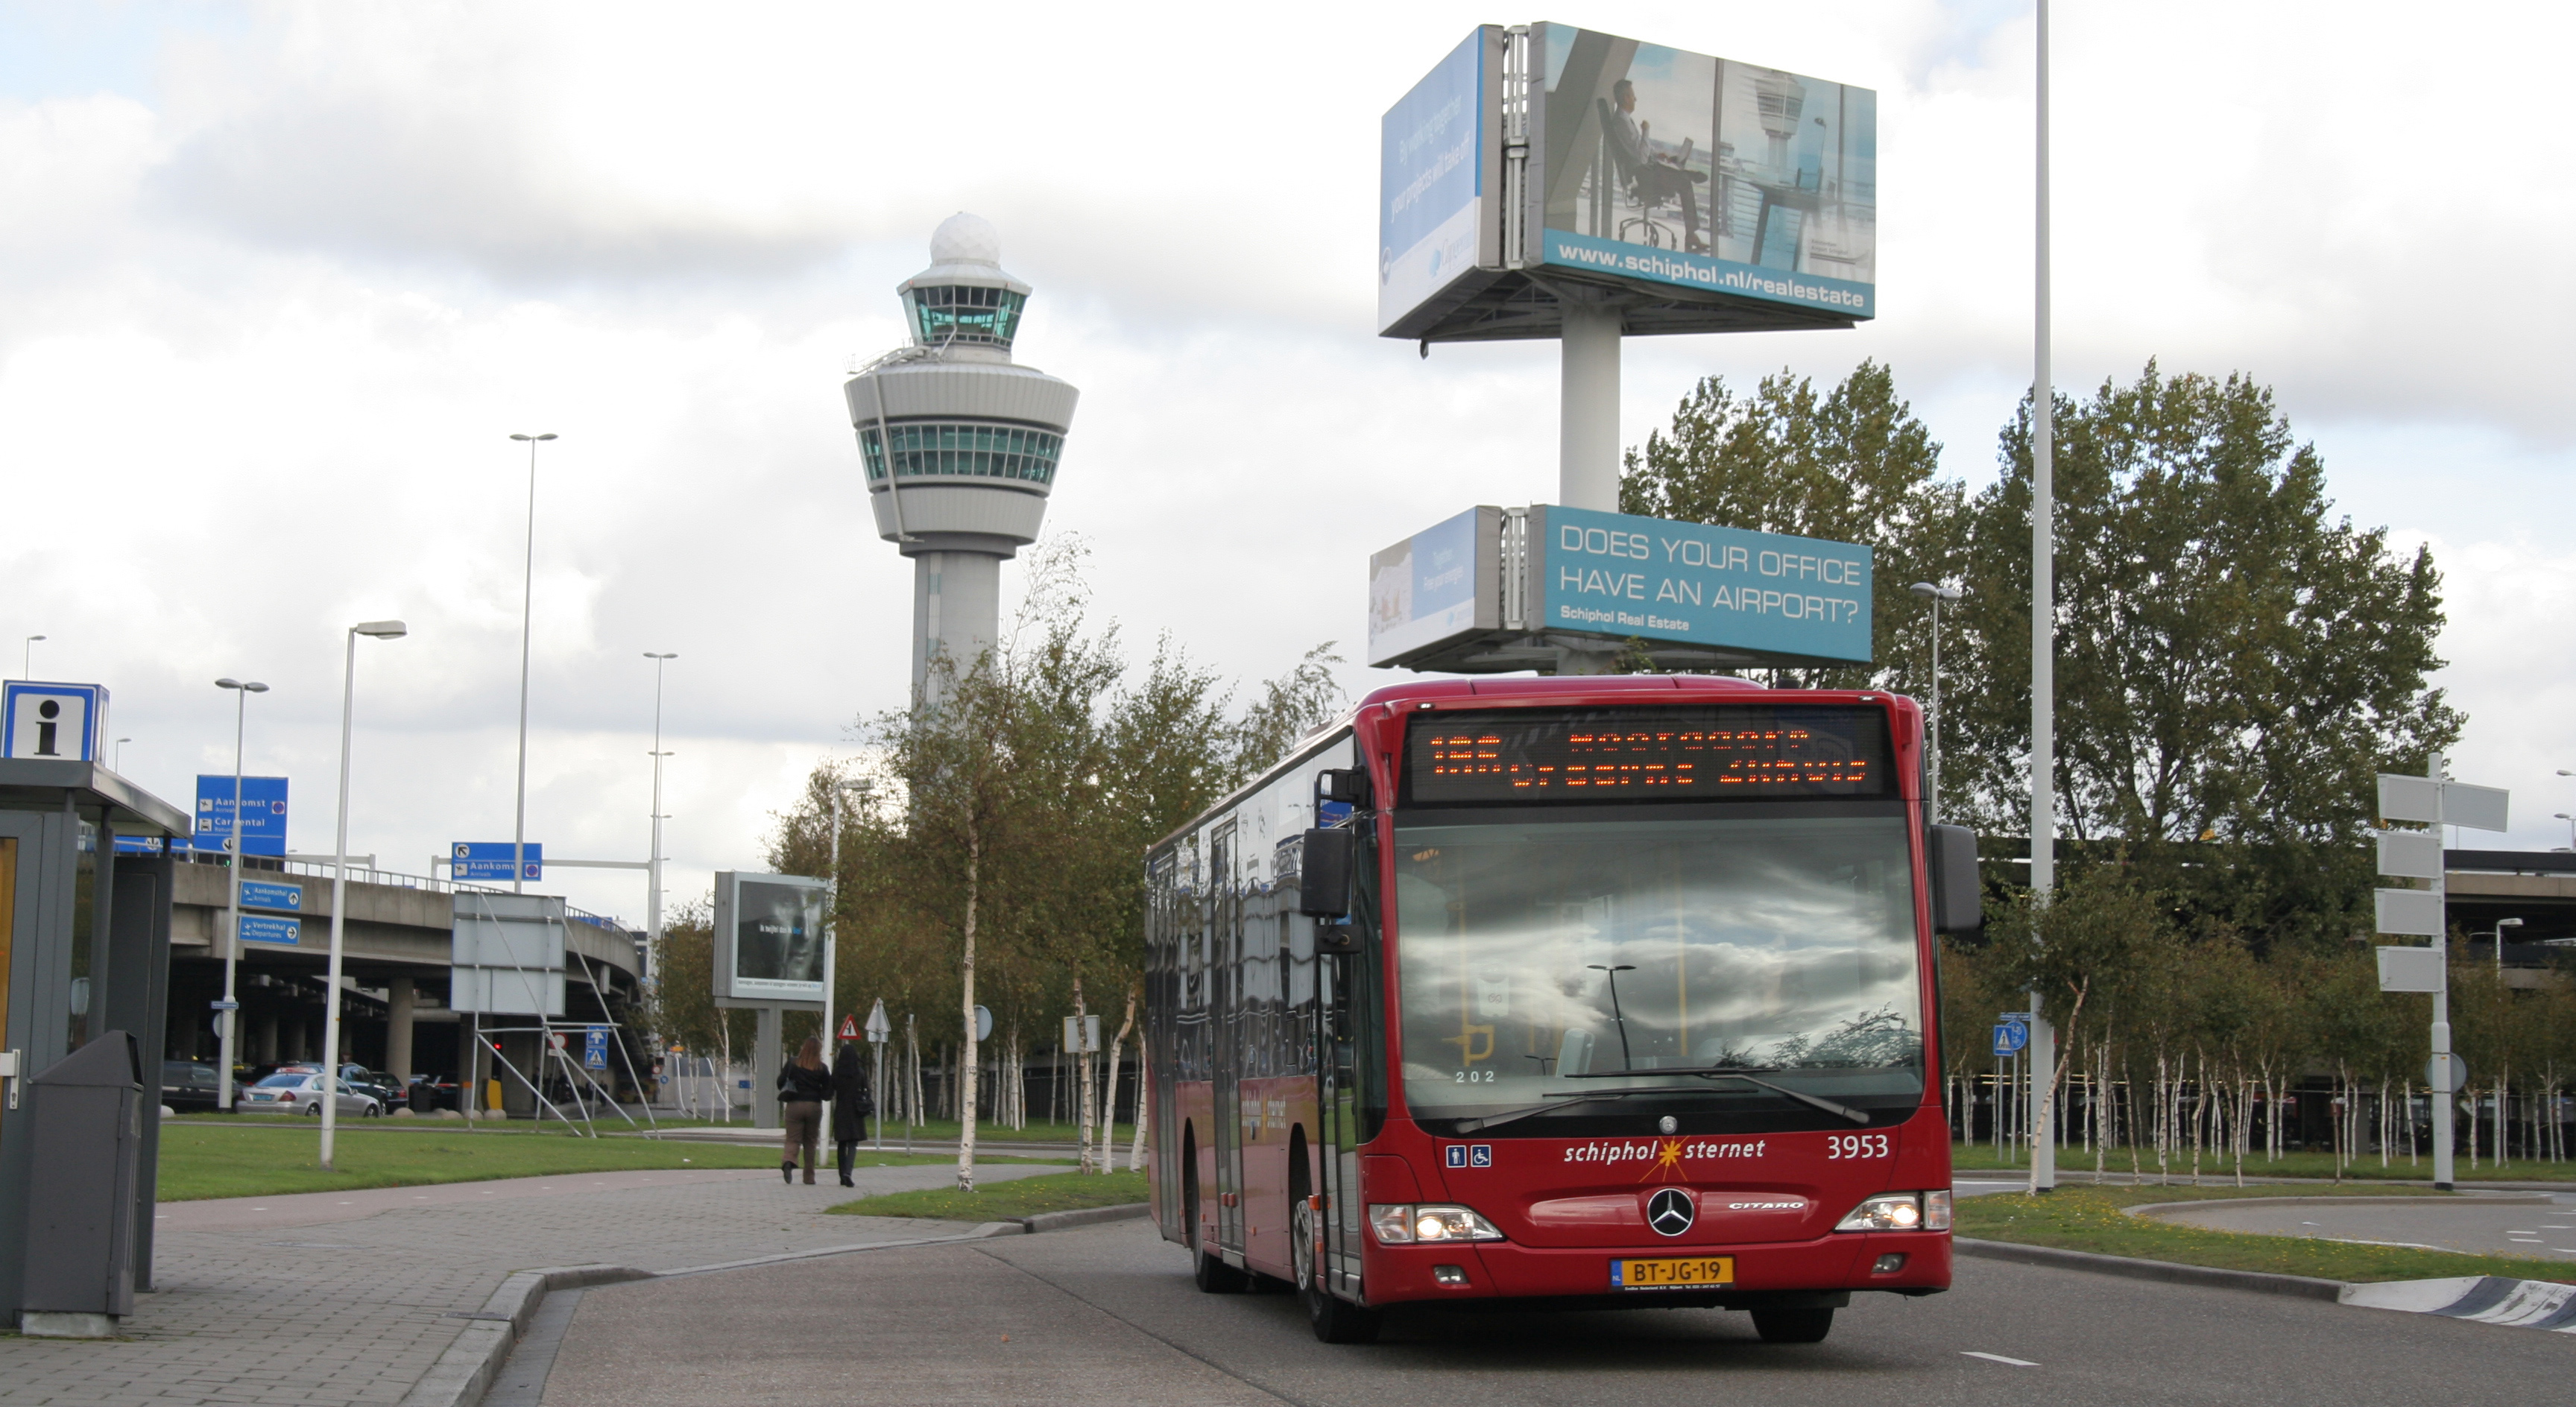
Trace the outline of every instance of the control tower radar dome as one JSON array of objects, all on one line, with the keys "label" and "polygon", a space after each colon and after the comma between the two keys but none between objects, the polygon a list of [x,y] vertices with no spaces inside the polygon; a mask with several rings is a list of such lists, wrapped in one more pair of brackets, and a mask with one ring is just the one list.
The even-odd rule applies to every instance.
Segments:
[{"label": "control tower radar dome", "polygon": [[999,231],[982,217],[960,212],[941,223],[931,239],[931,265],[897,286],[910,344],[873,361],[845,384],[845,403],[859,442],[877,531],[915,564],[911,669],[915,700],[928,699],[931,663],[944,653],[963,674],[998,635],[999,565],[1036,540],[1078,395],[1075,387],[1012,360],[1011,350],[1032,288],[1001,268]]}]

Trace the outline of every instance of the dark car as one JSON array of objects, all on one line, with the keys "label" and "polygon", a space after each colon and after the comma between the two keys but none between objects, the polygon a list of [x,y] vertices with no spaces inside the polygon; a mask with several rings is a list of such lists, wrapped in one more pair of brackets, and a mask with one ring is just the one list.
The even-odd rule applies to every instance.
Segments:
[{"label": "dark car", "polygon": [[425,1114],[440,1110],[460,1108],[459,1087],[451,1075],[415,1075],[409,1084],[407,1098],[414,1113]]},{"label": "dark car", "polygon": [[179,1113],[213,1111],[221,1106],[221,1083],[214,1064],[180,1060],[170,1060],[163,1063],[160,1103]]},{"label": "dark car", "polygon": [[352,1091],[365,1093],[374,1097],[382,1108],[388,1111],[407,1103],[408,1092],[403,1082],[390,1073],[368,1070],[353,1064],[342,1068],[340,1078]]}]

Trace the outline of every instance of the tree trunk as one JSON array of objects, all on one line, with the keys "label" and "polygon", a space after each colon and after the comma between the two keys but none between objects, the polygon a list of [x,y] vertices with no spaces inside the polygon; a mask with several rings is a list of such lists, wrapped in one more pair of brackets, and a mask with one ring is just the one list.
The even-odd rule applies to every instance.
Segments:
[{"label": "tree trunk", "polygon": [[1114,1131],[1120,1066],[1124,1043],[1133,1028],[1140,992],[1137,985],[1131,984],[1122,1023],[1110,1046],[1106,1081],[1101,1100],[1100,1137],[1103,1150],[1100,1171],[1105,1174],[1115,1171],[1115,1138]]},{"label": "tree trunk", "polygon": [[1073,1043],[1077,1048],[1077,1075],[1075,1093],[1077,1112],[1078,1173],[1087,1174],[1095,1171],[1093,1124],[1092,1052],[1087,1049],[1087,1007],[1078,970],[1072,981],[1073,1017]]}]

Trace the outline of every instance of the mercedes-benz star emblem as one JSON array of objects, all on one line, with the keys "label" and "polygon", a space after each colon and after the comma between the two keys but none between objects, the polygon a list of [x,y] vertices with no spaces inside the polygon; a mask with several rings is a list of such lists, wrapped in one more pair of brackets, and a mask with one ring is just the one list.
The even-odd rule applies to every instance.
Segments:
[{"label": "mercedes-benz star emblem", "polygon": [[1666,1188],[1655,1193],[1647,1205],[1648,1223],[1657,1232],[1668,1237],[1677,1236],[1689,1230],[1695,1220],[1695,1207],[1688,1193],[1676,1188]]}]

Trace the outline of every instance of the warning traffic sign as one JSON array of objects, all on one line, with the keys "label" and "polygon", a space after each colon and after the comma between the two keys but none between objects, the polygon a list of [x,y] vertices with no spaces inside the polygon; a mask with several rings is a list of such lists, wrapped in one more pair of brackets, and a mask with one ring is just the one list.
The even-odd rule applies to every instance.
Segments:
[{"label": "warning traffic sign", "polygon": [[844,1040],[856,1040],[860,1034],[853,1016],[845,1015],[838,1032],[838,1038]]}]

